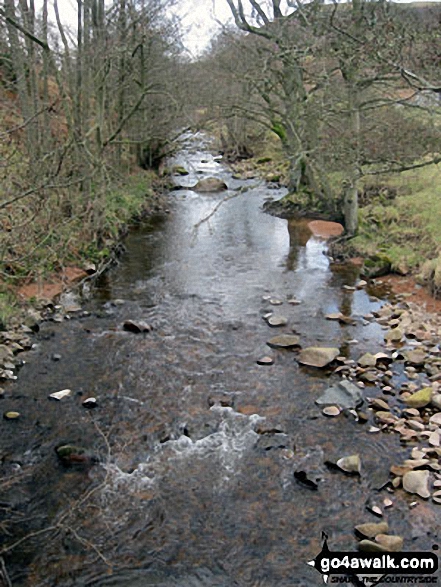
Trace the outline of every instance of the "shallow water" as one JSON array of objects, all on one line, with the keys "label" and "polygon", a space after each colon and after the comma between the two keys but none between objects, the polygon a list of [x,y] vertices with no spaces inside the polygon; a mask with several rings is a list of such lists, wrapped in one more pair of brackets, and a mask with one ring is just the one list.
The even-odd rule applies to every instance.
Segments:
[{"label": "shallow water", "polygon": [[[390,469],[406,452],[395,436],[371,434],[351,417],[325,418],[313,401],[336,377],[297,365],[295,352],[270,350],[264,343],[277,332],[299,332],[302,345],[336,346],[348,357],[357,358],[365,351],[377,351],[383,336],[378,324],[364,324],[361,317],[381,303],[370,301],[366,291],[346,292],[341,286],[355,284],[358,272],[352,266],[331,268],[326,253],[326,241],[311,234],[305,221],[290,222],[262,213],[264,199],[283,196],[283,190],[270,190],[256,180],[233,180],[230,172],[211,156],[204,136],[190,137],[176,163],[185,165],[192,173],[178,182],[191,187],[200,177],[216,175],[228,182],[228,194],[198,194],[186,188],[171,193],[171,215],[154,218],[130,232],[120,264],[103,277],[85,305],[92,315],[60,324],[45,323],[36,349],[29,353],[17,383],[9,387],[4,409],[19,409],[23,416],[19,422],[3,424],[3,471],[12,488],[4,487],[10,525],[2,543],[8,545],[23,536],[56,526],[11,550],[5,558],[14,585],[214,587],[277,587],[321,585],[322,577],[305,563],[320,552],[322,531],[327,532],[332,550],[355,550],[354,525],[377,519],[365,509],[368,500],[381,501],[386,494],[376,492]],[[414,550],[431,548],[434,537],[431,507],[421,503],[418,516],[408,509],[409,499],[398,493],[394,507],[387,516],[392,530],[407,537],[406,546]],[[57,462],[54,447],[67,443],[78,444],[100,459],[99,466],[65,469]],[[362,477],[350,477],[325,467],[324,461],[359,452],[363,464]],[[153,326],[152,333],[136,335],[122,331],[125,319],[143,319]],[[296,482],[294,471],[305,465],[320,487],[314,491]],[[271,329],[261,317],[269,311],[286,316],[287,327]],[[336,311],[353,315],[356,324],[346,326],[324,319],[327,313]],[[47,394],[68,387],[76,394],[63,402],[49,402]],[[87,396],[96,396],[99,407],[88,413],[80,403]],[[233,194],[208,221],[194,228],[222,199]],[[273,367],[258,366],[255,361],[266,353],[275,358]],[[282,306],[270,306],[268,295],[282,300]],[[293,296],[302,302],[294,306],[286,302]],[[51,359],[54,352],[63,355],[57,363]]]}]

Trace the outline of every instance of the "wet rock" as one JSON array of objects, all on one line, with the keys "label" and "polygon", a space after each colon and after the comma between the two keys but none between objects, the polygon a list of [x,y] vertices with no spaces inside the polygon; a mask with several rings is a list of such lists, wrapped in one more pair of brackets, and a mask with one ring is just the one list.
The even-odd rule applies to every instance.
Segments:
[{"label": "wet rock", "polygon": [[189,172],[182,166],[176,165],[172,167],[172,172],[174,175],[185,176],[189,175]]},{"label": "wet rock", "polygon": [[19,418],[20,417],[20,413],[15,411],[8,411],[3,414],[4,419],[9,420],[15,420]]},{"label": "wet rock", "polygon": [[427,356],[426,352],[420,349],[416,349],[414,350],[406,351],[404,354],[406,363],[407,363],[413,366],[420,366],[424,365],[425,359],[426,361]]},{"label": "wet rock", "polygon": [[401,342],[404,336],[403,332],[400,327],[399,329],[398,327],[388,331],[384,336],[385,340],[388,342],[394,343],[397,342]]},{"label": "wet rock", "polygon": [[439,393],[434,393],[431,400],[431,405],[438,409],[439,410],[441,410],[441,394]]},{"label": "wet rock", "polygon": [[404,541],[403,537],[392,535],[388,535],[384,533],[380,533],[375,538],[376,542],[385,548],[389,552],[398,552],[403,549]]},{"label": "wet rock", "polygon": [[97,407],[97,399],[94,397],[89,397],[82,402],[83,407],[87,408],[88,409],[93,409]]},{"label": "wet rock", "polygon": [[270,326],[274,327],[278,327],[285,326],[288,322],[286,318],[282,316],[276,316],[272,315],[267,320],[267,322]]},{"label": "wet rock", "polygon": [[440,433],[435,431],[431,433],[428,439],[430,445],[434,447],[440,447],[441,442]]},{"label": "wet rock", "polygon": [[343,380],[328,388],[316,401],[315,404],[322,406],[338,406],[342,409],[355,409],[363,403],[363,399],[361,391],[356,385],[346,380]]},{"label": "wet rock", "polygon": [[258,365],[268,366],[274,364],[274,360],[272,357],[268,356],[264,356],[256,361]]},{"label": "wet rock", "polygon": [[352,455],[350,456],[342,457],[336,463],[338,467],[342,470],[347,473],[356,474],[360,474],[361,470],[361,461],[359,455]]},{"label": "wet rock", "polygon": [[270,298],[269,301],[270,304],[274,306],[278,306],[283,304],[283,301],[279,299],[275,298]]},{"label": "wet rock", "polygon": [[371,384],[376,383],[378,379],[378,374],[377,376],[376,372],[371,371],[367,371],[365,372],[360,374],[359,377],[360,380]]},{"label": "wet rock", "polygon": [[427,406],[431,402],[433,391],[432,387],[426,387],[414,393],[409,397],[405,401],[408,406],[412,408],[421,408]]},{"label": "wet rock", "polygon": [[335,417],[339,415],[341,413],[341,409],[337,406],[326,406],[322,411],[323,414],[329,417]]},{"label": "wet rock", "polygon": [[437,413],[433,415],[432,415],[429,420],[430,424],[435,424],[433,425],[441,426],[441,413]]},{"label": "wet rock", "polygon": [[425,499],[430,498],[430,492],[428,487],[429,481],[429,471],[425,470],[421,470],[417,471],[410,471],[404,474],[402,483],[405,491],[412,494],[416,494]]},{"label": "wet rock", "polygon": [[151,325],[143,321],[140,321],[126,320],[123,325],[123,329],[126,331],[134,333],[146,333],[151,331],[152,329]]},{"label": "wet rock", "polygon": [[300,305],[302,301],[295,298],[291,298],[287,300],[287,303],[291,305]]},{"label": "wet rock", "polygon": [[339,348],[308,347],[300,352],[298,360],[301,364],[314,367],[321,368],[325,367],[333,361],[339,354]]},{"label": "wet rock", "polygon": [[229,188],[224,181],[218,178],[214,177],[205,178],[200,180],[193,187],[187,188],[197,192],[204,193],[215,193],[227,190]]},{"label": "wet rock", "polygon": [[374,355],[370,353],[366,353],[358,359],[358,365],[362,367],[375,367],[377,362],[377,360]]},{"label": "wet rock", "polygon": [[54,362],[60,361],[62,357],[60,354],[53,354],[52,357],[51,357]]},{"label": "wet rock", "polygon": [[71,396],[72,392],[70,389],[65,389],[58,392],[53,393],[48,396],[50,398],[48,399],[53,399],[59,401],[66,397],[67,397]]},{"label": "wet rock", "polygon": [[377,543],[370,540],[362,540],[358,545],[358,549],[363,552],[381,553],[388,552],[387,548],[386,548],[380,544]]},{"label": "wet rock", "polygon": [[375,537],[380,534],[385,534],[389,531],[388,522],[381,522],[377,523],[368,523],[357,525],[355,528],[356,533],[365,538],[371,539]]},{"label": "wet rock", "polygon": [[286,348],[291,348],[300,347],[299,337],[295,335],[288,335],[284,334],[282,335],[276,336],[267,341],[267,345],[273,348],[279,349]]},{"label": "wet rock", "polygon": [[391,413],[392,412],[379,410],[375,413],[375,417],[377,421],[383,424],[394,424],[397,420],[396,416],[395,416]]},{"label": "wet rock", "polygon": [[334,313],[328,314],[324,317],[328,320],[334,321],[338,321],[343,324],[353,324],[354,320],[350,317],[346,316],[339,312],[340,313]]},{"label": "wet rock", "polygon": [[388,403],[385,401],[379,398],[375,398],[370,401],[370,405],[373,409],[387,411],[390,409]]},{"label": "wet rock", "polygon": [[82,447],[73,445],[62,445],[56,449],[56,454],[60,461],[65,467],[88,468],[96,463],[97,459],[87,454],[87,450]]}]

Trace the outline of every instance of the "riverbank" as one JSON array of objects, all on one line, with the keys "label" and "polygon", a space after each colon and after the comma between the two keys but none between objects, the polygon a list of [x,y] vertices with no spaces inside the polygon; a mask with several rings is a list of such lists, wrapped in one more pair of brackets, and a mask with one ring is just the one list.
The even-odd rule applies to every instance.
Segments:
[{"label": "riverbank", "polygon": [[[164,195],[164,184],[154,172],[138,170],[126,178],[110,186],[107,192],[103,214],[103,227],[99,235],[86,230],[80,218],[67,224],[53,227],[50,242],[34,243],[36,248],[31,248],[26,267],[5,263],[4,277],[0,284],[0,328],[14,327],[22,320],[26,320],[28,310],[44,301],[52,303],[61,293],[73,287],[84,279],[100,273],[115,259],[121,246],[122,240],[127,233],[129,225],[137,222],[151,214],[166,210],[167,206]],[[10,251],[19,250],[20,244],[10,237]],[[20,271],[25,274],[20,277]]]},{"label": "riverbank", "polygon": [[123,241],[130,227],[153,215],[168,212],[164,183],[152,172],[139,171],[108,191],[107,198],[105,230],[99,239],[86,238],[80,223],[71,224],[68,239],[69,246],[62,246],[66,237],[65,233],[59,235],[57,246],[53,243],[57,239],[56,230],[50,254],[57,252],[56,269],[49,255],[44,257],[44,250],[40,252],[41,264],[34,268],[33,275],[38,274],[38,279],[30,277],[18,282],[4,279],[0,286],[0,385],[17,378],[17,373],[23,363],[21,353],[32,348],[32,335],[39,331],[41,321],[48,320],[59,322],[75,316],[84,316],[79,296],[85,285],[94,280],[114,264],[123,249]]},{"label": "riverbank", "polygon": [[[343,261],[359,256],[366,261],[362,270],[366,276],[375,278],[388,274],[415,278],[418,284],[424,285],[432,296],[437,297],[441,292],[441,201],[437,189],[441,172],[441,165],[431,165],[400,173],[363,178],[360,196],[359,229],[356,238],[330,246],[332,256]],[[232,164],[237,177],[261,177],[267,182],[270,189],[282,185],[287,185],[287,163],[280,148],[275,142],[270,140],[257,144],[254,158]],[[300,217],[304,216],[341,222],[337,201],[317,204],[306,194],[288,194],[281,199],[270,201],[265,205],[265,211],[283,218]],[[336,194],[340,193],[338,173],[329,180]],[[398,280],[393,283],[398,287]]]}]

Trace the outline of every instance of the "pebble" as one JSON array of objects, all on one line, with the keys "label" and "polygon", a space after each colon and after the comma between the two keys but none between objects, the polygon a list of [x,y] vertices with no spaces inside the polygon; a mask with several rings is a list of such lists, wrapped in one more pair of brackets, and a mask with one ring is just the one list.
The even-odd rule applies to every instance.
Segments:
[{"label": "pebble", "polygon": [[389,528],[387,522],[381,522],[377,523],[367,523],[358,525],[355,527],[355,531],[362,536],[369,539],[374,538],[379,534],[386,534]]},{"label": "pebble", "polygon": [[7,411],[9,412],[5,412],[3,416],[5,420],[15,420],[19,418],[20,417],[20,413],[15,411]]},{"label": "pebble", "polygon": [[430,492],[428,488],[429,478],[430,473],[426,470],[421,470],[419,471],[410,471],[404,474],[403,479],[403,487],[405,491],[412,494],[416,494],[425,499],[430,498]]},{"label": "pebble", "polygon": [[329,417],[334,417],[338,416],[341,412],[340,408],[336,406],[326,406],[322,411],[323,414]]},{"label": "pebble", "polygon": [[83,407],[90,409],[93,409],[97,407],[97,399],[94,397],[89,397],[82,402]]},{"label": "pebble", "polygon": [[70,389],[65,389],[58,392],[53,393],[49,395],[49,398],[59,401],[64,398],[70,396],[72,392]]},{"label": "pebble", "polygon": [[279,299],[275,298],[270,298],[269,301],[270,304],[274,306],[278,306],[283,304],[283,301]]},{"label": "pebble", "polygon": [[271,316],[267,319],[267,323],[271,326],[274,327],[278,327],[285,326],[288,322],[286,318],[281,316]]},{"label": "pebble", "polygon": [[257,364],[260,365],[273,365],[274,363],[274,359],[271,357],[269,356],[265,356],[257,360]]}]

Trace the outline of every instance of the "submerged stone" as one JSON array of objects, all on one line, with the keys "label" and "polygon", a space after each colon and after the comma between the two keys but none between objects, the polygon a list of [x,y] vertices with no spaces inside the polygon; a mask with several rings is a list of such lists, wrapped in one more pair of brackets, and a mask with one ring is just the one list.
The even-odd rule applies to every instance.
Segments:
[{"label": "submerged stone", "polygon": [[290,335],[285,334],[276,336],[267,341],[267,345],[273,348],[291,348],[300,347],[299,337],[295,335]]}]

